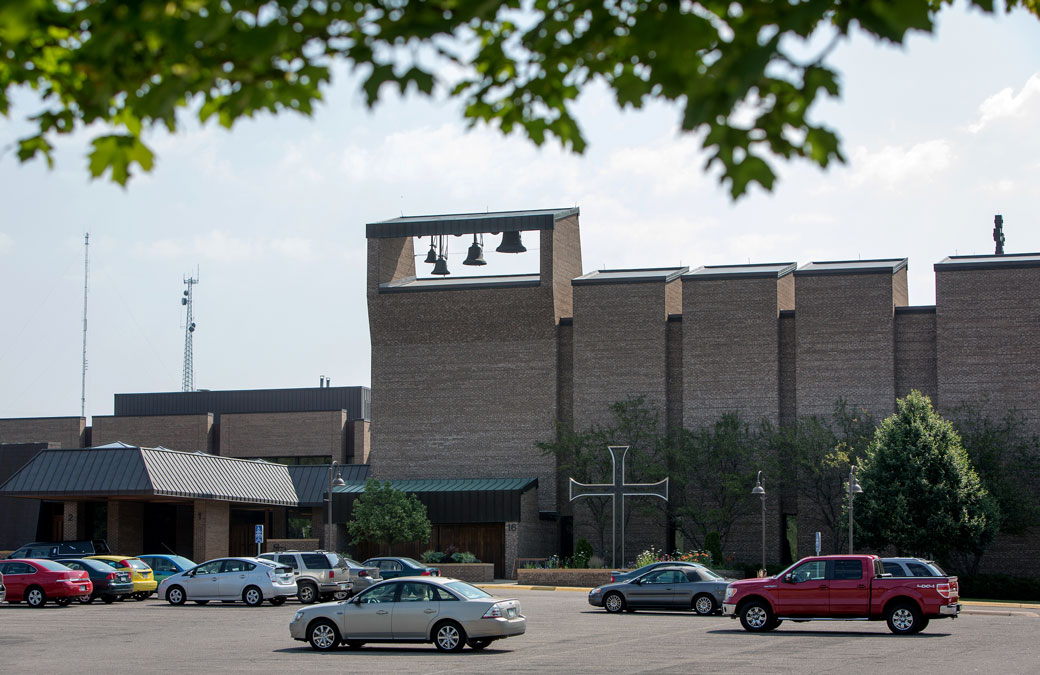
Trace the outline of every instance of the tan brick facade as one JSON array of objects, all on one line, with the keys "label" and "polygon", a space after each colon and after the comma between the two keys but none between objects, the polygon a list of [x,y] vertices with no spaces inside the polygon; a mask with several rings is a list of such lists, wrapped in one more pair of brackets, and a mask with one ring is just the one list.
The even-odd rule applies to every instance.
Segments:
[{"label": "tan brick facade", "polygon": [[352,435],[345,411],[317,411],[313,412],[221,414],[219,435],[221,455],[231,457],[327,456],[330,461],[347,462],[348,432]]},{"label": "tan brick facade", "polygon": [[21,443],[51,443],[50,447],[73,448],[84,447],[86,436],[86,420],[80,417],[47,417],[45,418],[14,418],[0,419],[0,443],[10,444]]},{"label": "tan brick facade", "polygon": [[175,450],[213,453],[213,414],[195,415],[127,416],[93,416],[92,421],[92,446],[98,446],[116,442],[122,442],[140,447],[156,447],[160,446]]}]

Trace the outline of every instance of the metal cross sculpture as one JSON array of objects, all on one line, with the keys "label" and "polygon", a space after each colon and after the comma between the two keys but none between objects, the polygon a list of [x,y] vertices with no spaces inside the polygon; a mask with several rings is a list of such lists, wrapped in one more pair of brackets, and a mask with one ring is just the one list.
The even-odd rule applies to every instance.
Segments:
[{"label": "metal cross sculpture", "polygon": [[[625,496],[654,496],[668,501],[668,478],[652,484],[629,484],[625,482],[625,459],[630,446],[608,446],[612,462],[612,482],[601,484],[584,484],[569,478],[569,502],[582,497],[611,497],[613,515],[612,566],[616,568],[619,564],[624,565],[624,512]],[[620,464],[618,460],[617,451],[621,451]]]}]

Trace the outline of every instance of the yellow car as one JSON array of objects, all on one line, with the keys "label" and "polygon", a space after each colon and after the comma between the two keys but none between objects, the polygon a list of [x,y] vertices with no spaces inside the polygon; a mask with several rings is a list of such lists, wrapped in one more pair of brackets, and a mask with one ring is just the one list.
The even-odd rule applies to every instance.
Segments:
[{"label": "yellow car", "polygon": [[154,578],[152,569],[140,559],[133,557],[113,555],[98,555],[88,557],[99,560],[120,571],[130,570],[133,584],[133,592],[129,596],[137,600],[143,600],[150,596],[156,590],[158,583]]}]

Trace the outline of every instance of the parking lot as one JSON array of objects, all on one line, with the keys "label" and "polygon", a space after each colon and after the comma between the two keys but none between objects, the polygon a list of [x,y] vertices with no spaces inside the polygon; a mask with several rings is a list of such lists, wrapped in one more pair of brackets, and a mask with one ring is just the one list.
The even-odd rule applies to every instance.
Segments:
[{"label": "parking lot", "polygon": [[526,635],[497,642],[483,652],[439,653],[430,645],[365,646],[362,650],[320,654],[289,637],[287,625],[299,606],[294,600],[280,607],[249,608],[240,603],[172,606],[158,600],[31,609],[24,605],[0,605],[0,665],[8,673],[210,673],[359,672],[470,673],[535,671],[544,672],[808,673],[904,671],[958,673],[1035,673],[1040,659],[1040,614],[1019,610],[964,615],[956,620],[934,620],[920,636],[893,637],[883,622],[846,622],[784,623],[776,632],[763,635],[746,634],[734,620],[681,613],[643,612],[614,616],[588,606],[583,592],[518,590],[495,588],[495,594],[519,598],[529,622]]}]

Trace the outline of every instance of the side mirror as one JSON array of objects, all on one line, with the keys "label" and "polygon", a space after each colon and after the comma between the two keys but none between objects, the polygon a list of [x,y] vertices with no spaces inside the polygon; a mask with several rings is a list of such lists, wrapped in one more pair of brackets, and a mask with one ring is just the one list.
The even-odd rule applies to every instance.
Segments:
[{"label": "side mirror", "polygon": [[783,577],[783,581],[786,583],[795,583],[795,580],[793,574],[789,573]]},{"label": "side mirror", "polygon": [[351,604],[360,605],[360,597],[356,595],[354,597],[350,599]]}]

